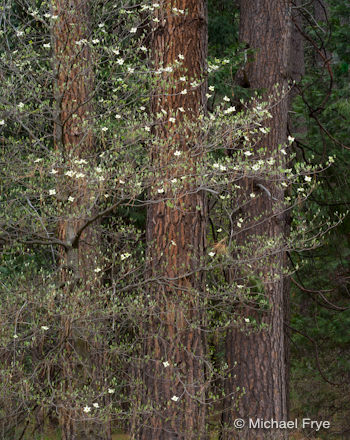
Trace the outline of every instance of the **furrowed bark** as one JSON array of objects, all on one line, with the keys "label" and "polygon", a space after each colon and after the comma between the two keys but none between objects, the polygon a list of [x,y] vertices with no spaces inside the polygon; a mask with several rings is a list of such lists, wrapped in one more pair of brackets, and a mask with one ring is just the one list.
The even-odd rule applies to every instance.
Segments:
[{"label": "furrowed bark", "polygon": [[[286,231],[286,217],[283,213],[283,188],[275,181],[259,181],[260,187],[247,179],[241,184],[246,197],[253,189],[257,195],[242,210],[242,215],[245,219],[245,226],[250,226],[248,232],[239,233],[237,240],[240,246],[249,246],[253,275],[260,279],[264,287],[264,294],[269,303],[268,308],[253,304],[243,306],[238,312],[243,318],[243,328],[232,327],[227,333],[226,344],[227,362],[232,375],[226,380],[226,393],[231,397],[226,400],[223,415],[223,438],[229,440],[238,435],[242,439],[284,438],[285,433],[266,429],[248,429],[248,418],[280,421],[288,420],[287,397],[287,371],[286,362],[287,352],[284,328],[285,313],[288,302],[284,281],[283,270],[285,265],[284,238]],[[266,147],[266,157],[277,156],[276,167],[285,165],[285,160],[278,151],[278,146],[287,143],[288,100],[287,94],[290,47],[291,19],[291,6],[289,0],[241,0],[240,40],[255,51],[245,67],[245,75],[252,89],[259,89],[265,98],[272,97],[273,103],[271,110],[272,118],[266,122],[271,131],[257,147]],[[260,324],[264,324],[267,329],[256,332],[249,331],[249,327],[245,325],[245,319],[255,319]],[[233,420],[238,417],[246,420],[246,428],[238,433],[234,430]],[[264,242],[271,239],[275,241],[265,255],[261,255],[260,250]],[[260,254],[258,261],[252,259]],[[232,393],[236,396],[235,400],[231,399]]]},{"label": "furrowed bark", "polygon": [[[204,373],[205,343],[201,330],[203,315],[201,306],[204,290],[200,260],[205,252],[206,214],[204,194],[196,190],[198,183],[197,170],[202,154],[200,135],[186,125],[186,120],[190,123],[196,122],[206,107],[204,71],[206,66],[207,38],[206,32],[207,22],[205,2],[201,0],[175,0],[162,2],[155,18],[160,22],[153,27],[152,51],[155,70],[166,69],[156,77],[152,100],[152,115],[160,114],[154,129],[155,139],[151,147],[151,155],[154,174],[150,190],[150,201],[147,217],[148,266],[149,275],[159,280],[150,286],[149,295],[153,301],[145,334],[145,357],[149,359],[143,369],[144,394],[142,402],[144,406],[138,424],[134,429],[133,438],[145,440],[205,439],[205,380]],[[190,85],[194,80],[198,80],[199,86]],[[178,14],[173,8],[185,11]],[[186,81],[179,80],[186,75]]]},{"label": "furrowed bark", "polygon": [[[89,382],[88,376],[93,377],[91,388],[100,381],[103,374],[103,361],[100,356],[92,354],[92,350],[101,348],[87,329],[80,328],[85,325],[81,320],[85,312],[89,314],[88,307],[93,303],[98,285],[93,269],[101,258],[98,243],[99,239],[95,223],[87,227],[77,240],[77,232],[94,213],[91,204],[91,192],[86,178],[82,176],[79,180],[73,176],[65,180],[63,185],[56,190],[68,206],[59,221],[58,230],[59,239],[68,245],[60,253],[61,282],[63,293],[62,313],[61,396],[58,405],[59,421],[63,440],[70,440],[90,438],[107,440],[111,438],[109,423],[90,422],[83,412],[83,408],[75,400],[75,389]],[[66,166],[74,168],[78,162],[83,166],[96,155],[92,127],[92,105],[94,78],[93,64],[90,48],[86,43],[90,36],[90,4],[88,0],[55,0],[52,13],[57,16],[53,26],[54,68],[56,78],[55,87],[55,142],[56,150],[60,151]],[[76,325],[80,326],[79,331],[84,333],[78,336]],[[73,201],[67,202],[69,196],[73,197]],[[83,292],[84,298],[78,293]]]}]

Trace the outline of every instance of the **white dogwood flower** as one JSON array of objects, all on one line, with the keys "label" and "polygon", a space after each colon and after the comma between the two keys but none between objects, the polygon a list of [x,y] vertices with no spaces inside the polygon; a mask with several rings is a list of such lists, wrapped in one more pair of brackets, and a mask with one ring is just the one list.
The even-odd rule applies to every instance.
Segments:
[{"label": "white dogwood flower", "polygon": [[237,109],[233,106],[230,107],[224,111],[224,114],[230,114],[236,110]]}]

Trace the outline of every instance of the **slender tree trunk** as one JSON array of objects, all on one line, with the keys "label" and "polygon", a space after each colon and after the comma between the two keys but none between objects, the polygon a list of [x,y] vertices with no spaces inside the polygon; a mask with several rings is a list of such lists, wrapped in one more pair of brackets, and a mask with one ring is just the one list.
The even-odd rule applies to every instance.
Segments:
[{"label": "slender tree trunk", "polygon": [[[289,100],[288,132],[293,136],[294,133],[306,133],[307,129],[304,117],[295,118],[292,111],[293,100],[298,96],[298,90],[296,86],[302,79],[305,73],[304,44],[304,39],[299,29],[303,29],[303,20],[298,8],[302,6],[302,0],[295,0],[292,16],[291,44],[289,62],[289,76],[293,83],[290,93]],[[284,307],[285,313],[285,347],[286,369],[287,410],[287,414],[289,414],[290,404],[290,390],[289,386],[290,382],[290,346],[289,342],[291,338],[291,333],[289,328],[290,320],[290,277],[285,277],[284,282],[284,295],[285,303]],[[287,212],[285,234],[289,235],[290,230],[291,216],[290,212]],[[285,257],[285,268],[290,267],[290,261],[286,252]]]},{"label": "slender tree trunk", "polygon": [[[88,226],[78,237],[77,232],[93,214],[91,206],[91,193],[86,176],[86,164],[93,159],[95,152],[92,125],[92,106],[94,75],[90,49],[85,42],[90,36],[90,4],[88,0],[55,0],[52,13],[57,16],[53,29],[54,69],[56,78],[55,89],[55,136],[56,150],[60,151],[66,170],[75,170],[73,175],[61,178],[57,191],[66,206],[58,226],[59,239],[67,244],[66,248],[60,252],[61,283],[63,287],[64,297],[62,304],[61,364],[62,374],[60,402],[58,406],[62,440],[72,440],[89,438],[109,440],[111,434],[109,423],[99,424],[92,422],[83,422],[88,417],[84,415],[82,406],[76,403],[75,390],[85,383],[87,369],[95,384],[100,381],[103,367],[98,356],[93,359],[91,352],[97,345],[90,340],[89,348],[90,352],[87,351],[88,344],[77,337],[74,322],[78,322],[81,317],[79,312],[84,313],[94,300],[92,291],[98,287],[93,267],[97,267],[101,257],[98,250],[98,236],[95,225]],[[89,339],[89,331],[86,327],[83,339]],[[84,292],[84,299],[77,293]],[[79,168],[80,178],[76,177]]]},{"label": "slender tree trunk", "polygon": [[324,29],[323,32],[321,30],[321,34],[325,39],[317,42],[322,56],[315,51],[315,61],[318,67],[326,67],[325,60],[329,60],[332,58],[332,54],[328,52],[324,46],[324,41],[328,40],[327,39],[328,15],[328,8],[327,4],[325,0],[314,0],[313,4],[314,8],[314,18],[316,22],[320,23],[320,27]]},{"label": "slender tree trunk", "polygon": [[[303,29],[303,22],[301,14],[298,8],[302,8],[302,0],[295,0],[294,5],[292,16],[292,22],[293,20],[291,35],[291,42],[289,62],[289,77],[297,83],[301,81],[305,73],[304,46],[304,38],[301,33],[299,29]],[[290,108],[293,99],[297,94],[296,88],[292,88],[291,98],[290,103]]]},{"label": "slender tree trunk", "polygon": [[327,9],[328,9],[325,1],[323,0],[314,0],[314,12],[316,21],[327,21]]},{"label": "slender tree trunk", "polygon": [[[283,270],[285,263],[284,245],[285,217],[281,212],[283,208],[283,190],[277,181],[255,182],[243,182],[244,191],[255,191],[256,195],[242,211],[246,227],[250,225],[250,231],[238,234],[238,241],[241,245],[250,246],[254,276],[259,278],[264,287],[264,294],[269,303],[269,309],[255,304],[254,309],[243,305],[240,313],[245,320],[255,320],[266,327],[258,332],[249,331],[250,322],[242,329],[233,327],[228,331],[226,342],[227,362],[232,374],[226,382],[226,392],[236,395],[236,400],[227,399],[226,406],[232,407],[223,414],[225,440],[232,439],[234,430],[233,419],[240,417],[246,421],[246,428],[241,431],[239,438],[248,439],[279,438],[284,436],[284,432],[262,429],[248,429],[248,418],[280,421],[287,420],[287,376],[286,357],[287,353],[284,327],[287,294],[284,284]],[[267,123],[271,131],[256,148],[266,147],[266,158],[277,154],[276,167],[285,165],[283,158],[278,152],[278,146],[287,143],[288,99],[282,92],[287,92],[290,49],[291,19],[291,6],[289,0],[241,0],[240,40],[255,51],[245,68],[245,74],[251,88],[260,90],[265,98],[271,96],[274,101],[271,111],[272,117]],[[261,251],[266,240],[273,240],[273,245],[262,256]],[[259,256],[258,260],[252,259]]]},{"label": "slender tree trunk", "polygon": [[[202,321],[203,277],[200,260],[205,252],[206,216],[205,201],[202,192],[197,191],[198,179],[196,175],[202,152],[200,136],[190,128],[186,128],[185,120],[196,123],[206,107],[204,71],[206,66],[207,42],[207,22],[205,2],[201,0],[174,0],[161,2],[161,7],[156,13],[156,23],[153,29],[152,52],[158,78],[152,99],[152,114],[158,115],[151,152],[154,175],[150,190],[150,202],[147,218],[147,231],[149,276],[158,280],[150,286],[149,294],[154,303],[151,307],[149,321],[145,330],[145,358],[150,359],[142,370],[145,389],[143,400],[143,413],[134,429],[133,438],[145,440],[180,440],[205,439],[205,382],[204,371],[205,343],[201,330]],[[193,86],[194,79],[199,85]]]}]

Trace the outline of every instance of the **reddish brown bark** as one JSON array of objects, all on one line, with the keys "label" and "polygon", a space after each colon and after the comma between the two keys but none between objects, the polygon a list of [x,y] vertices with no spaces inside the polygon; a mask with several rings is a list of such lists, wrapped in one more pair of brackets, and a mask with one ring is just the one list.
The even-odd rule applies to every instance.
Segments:
[{"label": "reddish brown bark", "polygon": [[[61,151],[67,165],[72,165],[74,160],[92,157],[94,152],[93,137],[90,120],[92,115],[93,74],[90,50],[86,43],[78,44],[83,40],[89,38],[89,2],[85,0],[56,0],[53,11],[58,17],[53,29],[56,83],[55,88],[55,102],[56,108],[55,129],[55,140],[56,148]],[[74,202],[71,206],[71,215],[67,214],[68,219],[61,220],[59,227],[59,238],[63,241],[68,243],[73,241],[79,228],[84,224],[84,218],[88,218],[91,213],[87,212],[88,200],[86,178],[70,180],[72,188],[67,188],[68,192],[74,188]],[[64,258],[66,260],[64,265],[73,270],[76,278],[86,278],[91,268],[90,264],[95,252],[88,238],[90,232],[87,228],[73,248],[67,247]],[[68,198],[71,193],[63,195]]]},{"label": "reddish brown bark", "polygon": [[[205,439],[205,388],[204,367],[205,345],[201,331],[202,317],[201,305],[203,293],[203,275],[200,269],[200,261],[205,249],[206,210],[203,194],[197,191],[198,180],[196,176],[198,164],[202,154],[199,136],[192,129],[183,127],[185,117],[191,122],[196,121],[206,106],[204,75],[207,49],[206,34],[207,22],[205,4],[203,0],[174,0],[162,3],[156,14],[159,24],[153,28],[152,50],[155,69],[174,66],[174,72],[166,72],[159,76],[152,100],[152,111],[154,115],[166,111],[163,122],[158,120],[155,131],[156,138],[152,146],[152,160],[155,176],[150,188],[151,202],[148,209],[147,228],[149,275],[159,280],[150,287],[150,296],[155,301],[146,331],[147,338],[145,353],[151,359],[144,368],[143,375],[145,390],[142,403],[148,406],[135,429],[134,438],[145,440]],[[196,78],[202,85],[194,87],[190,84]],[[173,8],[186,11],[182,14],[174,12]],[[183,76],[188,76],[185,82],[178,79]],[[176,68],[176,60],[184,63]],[[181,93],[186,88],[187,94]]]},{"label": "reddish brown bark", "polygon": [[[84,321],[80,321],[82,336],[77,337],[75,325],[88,311],[94,300],[93,288],[98,288],[93,270],[100,259],[98,248],[98,236],[95,223],[88,227],[78,237],[77,232],[92,215],[90,195],[86,178],[68,178],[64,181],[62,175],[61,184],[57,190],[66,205],[66,209],[59,221],[58,228],[59,239],[67,244],[61,251],[60,256],[61,278],[65,300],[62,304],[61,365],[62,374],[61,389],[62,395],[58,404],[60,426],[63,440],[74,440],[90,438],[108,440],[111,436],[109,423],[84,422],[82,407],[77,405],[74,390],[83,384],[89,383],[86,376],[91,376],[94,383],[99,383],[103,374],[103,362],[99,355],[92,358],[92,350],[99,348],[95,339],[89,341],[89,353],[86,342],[90,337],[88,328],[83,329]],[[61,153],[68,169],[83,159],[91,161],[95,153],[92,129],[93,68],[90,48],[86,43],[90,36],[90,5],[88,0],[55,0],[52,13],[58,17],[54,22],[53,29],[55,85],[55,146]],[[76,293],[80,291],[84,292],[84,300]],[[69,196],[75,197],[73,202],[66,202]],[[90,369],[93,364],[96,368]]]},{"label": "reddish brown bark", "polygon": [[[250,246],[250,257],[259,256],[258,260],[252,262],[252,272],[264,284],[264,294],[270,305],[268,310],[256,304],[254,309],[244,305],[239,312],[243,318],[254,319],[261,324],[265,324],[266,329],[259,332],[249,332],[248,328],[242,329],[232,328],[228,331],[226,342],[227,362],[232,375],[226,382],[226,392],[231,395],[226,401],[226,410],[223,415],[225,440],[235,438],[233,420],[239,416],[248,422],[248,418],[280,421],[287,420],[287,375],[286,360],[287,352],[284,328],[285,312],[287,304],[283,273],[285,262],[284,246],[285,224],[286,217],[282,214],[283,206],[283,189],[275,182],[261,180],[258,188],[255,182],[244,182],[242,186],[250,192],[255,189],[256,195],[242,211],[246,227],[250,225],[249,231],[238,234],[238,243],[243,246]],[[288,96],[283,96],[283,87],[287,92],[290,49],[291,19],[291,6],[289,0],[241,0],[240,40],[256,51],[245,67],[245,75],[251,88],[260,90],[265,98],[271,96],[275,101],[271,109],[272,119],[266,122],[271,131],[257,147],[266,147],[266,157],[278,154],[278,146],[287,142]],[[245,428],[238,436],[243,439],[263,439],[271,433],[267,430]],[[263,242],[270,239],[274,239],[274,245],[265,254],[261,254]],[[284,164],[283,157],[277,157],[276,166]],[[284,437],[284,432],[275,432],[273,438]],[[236,400],[231,399],[232,392]]]}]

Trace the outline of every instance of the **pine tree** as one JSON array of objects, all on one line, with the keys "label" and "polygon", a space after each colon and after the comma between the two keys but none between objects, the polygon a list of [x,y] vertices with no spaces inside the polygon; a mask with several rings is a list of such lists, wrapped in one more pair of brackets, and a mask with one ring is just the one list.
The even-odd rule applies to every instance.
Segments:
[{"label": "pine tree", "polygon": [[155,13],[152,36],[152,55],[156,76],[151,105],[153,114],[156,119],[154,130],[155,138],[151,147],[151,157],[154,173],[150,188],[150,197],[147,219],[148,266],[149,276],[157,281],[150,284],[149,294],[153,303],[145,332],[145,358],[149,359],[143,370],[143,378],[146,389],[143,399],[144,413],[135,429],[135,438],[146,440],[185,439],[205,438],[205,383],[204,370],[205,342],[201,331],[202,317],[201,303],[204,290],[201,263],[205,248],[206,212],[203,193],[197,190],[197,169],[200,163],[202,152],[200,136],[190,124],[198,121],[206,106],[204,75],[207,55],[206,8],[204,1],[179,0],[162,3]]},{"label": "pine tree", "polygon": [[[85,304],[92,303],[97,292],[97,285],[92,268],[97,266],[99,258],[99,239],[95,223],[86,225],[95,212],[91,204],[91,194],[83,171],[78,179],[67,177],[67,185],[56,190],[60,192],[68,191],[65,195],[71,197],[69,208],[61,215],[58,226],[58,238],[66,245],[61,248],[60,259],[61,286],[65,297],[62,316],[62,332],[61,336],[62,352],[62,395],[59,404],[59,416],[63,440],[69,440],[91,436],[97,439],[110,439],[110,424],[105,423],[79,422],[81,409],[75,407],[74,398],[75,391],[86,379],[86,370],[91,369],[92,349],[97,349],[98,340],[90,341],[89,347],[84,343],[80,342],[74,324],[76,319],[74,310],[82,307],[81,297],[78,292],[83,292]],[[66,165],[74,167],[78,164],[83,165],[93,162],[96,151],[92,127],[94,84],[93,62],[90,47],[86,43],[90,35],[90,4],[88,0],[56,0],[53,6],[53,13],[58,17],[53,26],[55,91],[55,103],[54,138],[56,150],[60,152]],[[95,355],[94,362],[97,368],[88,372],[98,383],[98,376],[103,374],[103,366]],[[79,328],[79,332],[88,330]],[[88,331],[85,336],[89,341]]]},{"label": "pine tree", "polygon": [[[239,311],[243,319],[243,323],[248,322],[242,329],[233,326],[227,333],[226,346],[228,369],[233,372],[226,382],[226,395],[240,389],[237,406],[227,400],[226,405],[232,408],[223,412],[223,418],[227,439],[232,438],[232,422],[234,418],[262,418],[266,420],[287,420],[286,346],[284,325],[287,293],[284,287],[285,245],[284,236],[286,231],[285,216],[283,212],[283,190],[278,181],[284,176],[278,176],[264,181],[254,182],[247,178],[242,184],[243,197],[253,190],[256,196],[242,210],[242,216],[245,221],[245,230],[237,235],[237,241],[241,247],[245,247],[251,261],[252,276],[247,277],[248,286],[253,293]],[[265,148],[265,158],[276,157],[275,172],[286,163],[284,157],[279,151],[287,141],[288,103],[288,73],[290,50],[291,26],[291,6],[289,0],[279,0],[275,2],[268,0],[242,0],[240,4],[240,41],[253,51],[244,69],[244,76],[250,88],[260,91],[264,98],[273,100],[270,113],[273,117],[266,122],[270,132],[253,148]],[[248,429],[241,435],[248,439],[262,439],[267,434],[266,430]],[[258,332],[246,327],[254,320],[264,328]],[[259,300],[263,297],[269,303],[268,308]],[[262,253],[263,243],[270,243]],[[253,284],[261,285],[256,292]]]}]

